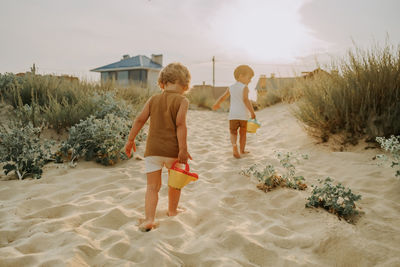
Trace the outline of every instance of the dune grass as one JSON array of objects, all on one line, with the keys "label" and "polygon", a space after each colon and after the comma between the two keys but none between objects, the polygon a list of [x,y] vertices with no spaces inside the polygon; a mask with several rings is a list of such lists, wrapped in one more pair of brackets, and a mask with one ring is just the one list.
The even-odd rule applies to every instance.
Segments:
[{"label": "dune grass", "polygon": [[[216,101],[216,100],[212,91],[212,87],[204,87],[206,88],[196,89],[191,89],[186,95],[191,105],[193,105],[199,108],[201,108],[211,110],[213,105]],[[228,111],[229,109],[229,99],[228,99],[222,103],[221,104],[221,108],[220,110],[224,111]]]},{"label": "dune grass", "polygon": [[275,90],[268,90],[263,94],[259,94],[256,102],[259,109],[271,106],[281,102],[288,103],[292,103],[297,101],[303,96],[301,85],[303,79],[299,77],[292,85],[288,86]]},{"label": "dune grass", "polygon": [[343,58],[336,63],[332,62],[332,69],[339,70],[330,74],[321,74],[300,84],[303,96],[297,104],[294,114],[310,133],[326,141],[334,134],[341,134],[344,143],[355,143],[362,138],[373,141],[378,136],[388,136],[392,134],[398,135],[400,131],[400,46],[396,47],[386,43],[383,47],[376,45],[368,49],[361,49],[356,47],[348,52],[347,56]]},{"label": "dune grass", "polygon": [[212,93],[212,89],[210,86],[209,88],[195,89],[191,89],[186,95],[186,96],[191,104],[198,106],[197,107],[211,110],[212,105],[214,104],[215,100]]},{"label": "dune grass", "polygon": [[148,90],[134,86],[126,87],[118,87],[112,83],[104,83],[100,84],[81,81],[73,81],[50,75],[41,75],[27,74],[23,77],[19,77],[12,74],[0,74],[0,89],[2,100],[14,107],[21,118],[26,121],[31,121],[35,127],[44,123],[49,127],[59,131],[70,127],[92,115],[99,118],[103,118],[108,111],[128,117],[134,116],[142,107],[150,96]]}]

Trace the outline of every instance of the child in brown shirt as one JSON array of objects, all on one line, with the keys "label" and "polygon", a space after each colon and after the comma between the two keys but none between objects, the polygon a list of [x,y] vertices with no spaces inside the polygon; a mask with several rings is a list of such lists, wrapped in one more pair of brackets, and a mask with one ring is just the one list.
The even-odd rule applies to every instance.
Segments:
[{"label": "child in brown shirt", "polygon": [[[177,160],[181,163],[186,163],[191,157],[187,149],[187,135],[186,116],[189,103],[186,97],[183,96],[184,92],[188,90],[191,76],[187,68],[183,65],[179,63],[171,63],[161,71],[158,80],[159,85],[163,92],[153,96],[148,100],[140,114],[136,118],[129,135],[128,140],[125,146],[125,151],[129,158],[132,150],[136,151],[135,138],[150,116],[150,126],[146,145],[145,160],[147,179],[147,188],[145,198],[145,220],[140,224],[139,229],[143,231],[150,231],[155,225],[155,214],[158,201],[158,195],[161,185],[161,172],[164,165],[169,169],[174,161]],[[175,188],[169,187],[168,196],[169,200],[168,211],[168,216],[174,216],[178,213],[177,209],[181,191]]]}]

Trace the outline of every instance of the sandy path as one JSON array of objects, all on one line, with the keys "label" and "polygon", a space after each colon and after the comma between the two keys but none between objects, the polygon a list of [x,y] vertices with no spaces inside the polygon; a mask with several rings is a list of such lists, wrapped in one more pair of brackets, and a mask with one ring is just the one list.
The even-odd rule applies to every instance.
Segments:
[{"label": "sandy path", "polygon": [[[232,158],[229,142],[227,114],[205,111],[190,111],[188,117],[189,136],[188,140],[190,152],[194,159],[190,167],[200,175],[199,181],[190,184],[183,189],[180,206],[187,210],[174,218],[167,217],[167,180],[164,172],[157,214],[160,227],[148,233],[137,231],[137,220],[143,216],[145,186],[144,161],[130,160],[113,167],[106,167],[90,162],[80,162],[76,169],[48,166],[41,180],[0,181],[0,266],[355,266],[400,266],[400,181],[395,179],[393,169],[380,167],[371,159],[378,151],[363,150],[361,146],[350,152],[333,152],[306,135],[290,114],[288,105],[277,105],[256,113],[263,126],[257,134],[249,136],[248,145],[251,154],[239,160]],[[257,181],[238,174],[241,169],[257,162],[268,162],[277,164],[274,154],[275,150],[305,153],[311,158],[298,166],[298,173],[304,176],[308,185],[315,184],[318,178],[329,176],[349,187],[364,197],[359,204],[365,213],[356,225],[352,225],[322,210],[305,209],[304,205],[311,190],[301,191],[281,189],[266,193],[259,191],[256,187]],[[144,154],[141,147],[138,154]]]}]

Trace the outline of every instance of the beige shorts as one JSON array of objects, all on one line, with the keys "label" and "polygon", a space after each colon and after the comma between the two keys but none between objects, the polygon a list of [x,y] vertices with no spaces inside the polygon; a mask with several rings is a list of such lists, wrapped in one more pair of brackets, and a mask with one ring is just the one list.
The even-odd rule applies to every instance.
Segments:
[{"label": "beige shorts", "polygon": [[169,169],[171,168],[174,161],[178,159],[176,158],[167,157],[159,156],[148,156],[146,157],[145,158],[145,173],[149,173],[154,172],[160,170],[165,166],[168,170]]}]

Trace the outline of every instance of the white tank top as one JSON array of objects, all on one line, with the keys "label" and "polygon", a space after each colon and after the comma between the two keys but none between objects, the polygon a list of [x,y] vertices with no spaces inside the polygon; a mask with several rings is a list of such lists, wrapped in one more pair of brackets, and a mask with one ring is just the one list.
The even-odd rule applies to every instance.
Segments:
[{"label": "white tank top", "polygon": [[248,112],[243,100],[243,91],[246,86],[246,85],[240,82],[236,82],[236,83],[229,87],[230,97],[230,103],[229,120],[248,120]]}]

